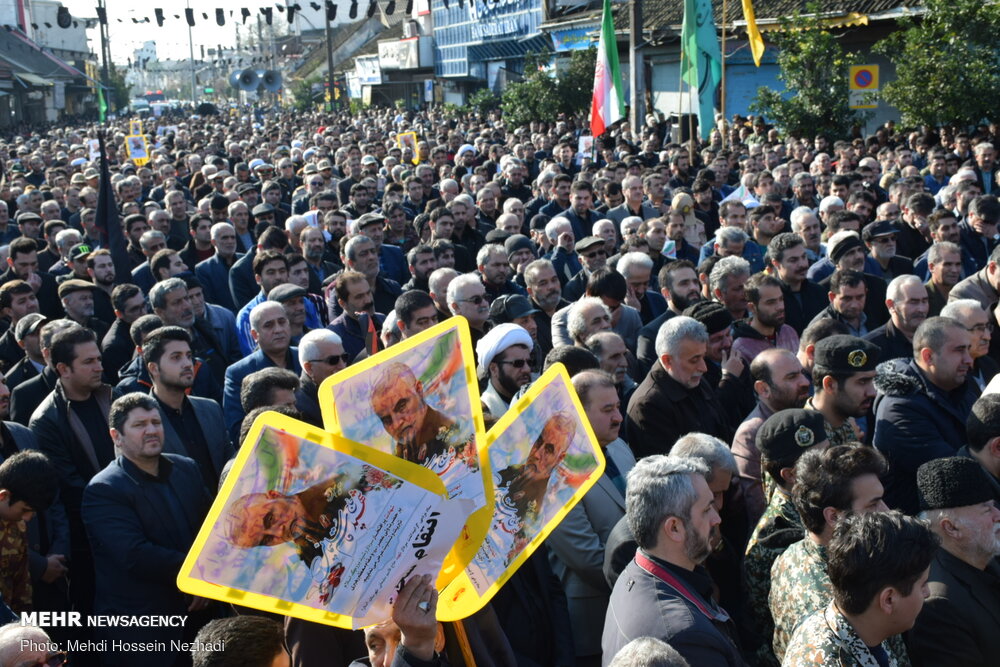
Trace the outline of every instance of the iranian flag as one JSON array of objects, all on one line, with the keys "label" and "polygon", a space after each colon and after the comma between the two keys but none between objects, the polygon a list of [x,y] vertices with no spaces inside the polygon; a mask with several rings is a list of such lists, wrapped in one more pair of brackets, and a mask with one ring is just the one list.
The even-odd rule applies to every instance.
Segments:
[{"label": "iranian flag", "polygon": [[597,53],[594,88],[591,112],[591,132],[594,138],[601,136],[614,123],[624,118],[625,108],[622,83],[610,0],[604,0],[601,33]]}]

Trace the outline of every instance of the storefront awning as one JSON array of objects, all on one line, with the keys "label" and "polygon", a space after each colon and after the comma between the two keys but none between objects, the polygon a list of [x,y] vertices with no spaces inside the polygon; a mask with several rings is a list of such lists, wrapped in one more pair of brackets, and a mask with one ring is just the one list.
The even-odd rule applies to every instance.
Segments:
[{"label": "storefront awning", "polygon": [[[861,13],[852,12],[836,16],[820,16],[819,21],[820,25],[825,28],[842,28],[869,24],[869,16]],[[802,30],[802,28],[793,24],[784,25],[780,20],[769,20],[767,21],[757,21],[757,27],[761,33],[773,32],[796,31]],[[745,29],[746,21],[734,21],[733,26]]]},{"label": "storefront awning", "polygon": [[53,81],[44,78],[35,74],[27,72],[15,72],[14,75],[21,83],[27,87],[28,85],[41,86],[49,86],[53,85]]}]

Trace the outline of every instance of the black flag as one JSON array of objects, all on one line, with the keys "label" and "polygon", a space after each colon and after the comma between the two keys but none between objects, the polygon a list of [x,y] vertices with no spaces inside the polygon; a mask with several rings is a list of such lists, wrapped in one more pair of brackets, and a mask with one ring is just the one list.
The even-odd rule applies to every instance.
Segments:
[{"label": "black flag", "polygon": [[130,265],[125,238],[111,183],[110,171],[107,158],[105,143],[104,130],[98,130],[98,137],[100,149],[100,178],[99,193],[95,217],[95,225],[101,232],[102,238],[110,252],[113,263],[116,268],[116,284],[128,282],[132,277],[127,269]]}]

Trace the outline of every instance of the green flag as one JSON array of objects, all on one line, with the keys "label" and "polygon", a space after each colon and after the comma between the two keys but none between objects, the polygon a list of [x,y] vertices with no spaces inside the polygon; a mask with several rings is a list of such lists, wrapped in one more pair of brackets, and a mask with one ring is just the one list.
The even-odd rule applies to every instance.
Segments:
[{"label": "green flag", "polygon": [[99,119],[100,123],[104,123],[106,119],[106,113],[108,108],[103,91],[103,85],[97,84],[97,90]]},{"label": "green flag", "polygon": [[707,140],[714,125],[714,96],[721,79],[722,58],[712,15],[712,0],[685,0],[681,40],[683,67],[681,72],[682,80],[698,91],[698,115],[701,138]]}]

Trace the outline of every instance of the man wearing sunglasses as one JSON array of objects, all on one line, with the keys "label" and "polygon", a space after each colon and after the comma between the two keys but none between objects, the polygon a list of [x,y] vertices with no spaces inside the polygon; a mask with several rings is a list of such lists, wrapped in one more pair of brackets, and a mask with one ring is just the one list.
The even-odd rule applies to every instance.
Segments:
[{"label": "man wearing sunglasses", "polygon": [[499,418],[506,412],[513,398],[521,387],[532,381],[530,361],[531,350],[534,343],[529,333],[521,326],[511,323],[505,323],[492,328],[476,345],[476,351],[479,362],[478,369],[480,378],[488,380],[486,389],[481,396],[481,400],[493,418]]},{"label": "man wearing sunglasses", "polygon": [[325,328],[311,331],[305,334],[299,342],[298,353],[301,369],[299,389],[296,393],[296,407],[304,416],[304,421],[318,427],[322,427],[322,418],[318,400],[318,387],[328,377],[343,369],[348,365],[350,358],[344,351],[341,339],[336,333]]}]

